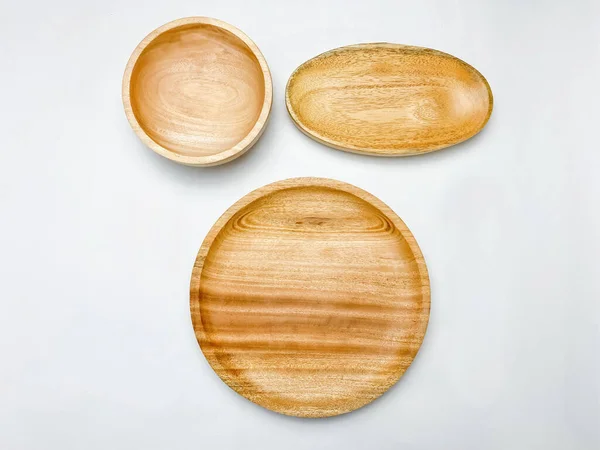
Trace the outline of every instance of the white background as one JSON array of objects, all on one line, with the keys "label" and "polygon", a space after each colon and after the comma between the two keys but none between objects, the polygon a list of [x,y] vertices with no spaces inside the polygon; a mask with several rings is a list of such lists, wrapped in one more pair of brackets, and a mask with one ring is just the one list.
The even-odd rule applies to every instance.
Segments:
[{"label": "white background", "polygon": [[[311,1],[176,0],[0,1],[0,449],[422,449],[600,449],[600,148],[597,135],[600,128],[600,5],[597,0]],[[321,421],[289,418],[264,410],[231,391],[212,371],[196,343],[189,320],[188,289],[192,263],[203,238],[219,215],[241,196],[270,182],[295,176],[323,176],[350,182],[376,195],[395,210],[413,231],[427,260],[432,282],[431,322],[422,349],[404,378],[379,400],[351,414]],[[387,41],[436,48],[464,59],[485,74],[494,92],[495,110],[483,133],[454,148],[412,158],[382,159],[339,152],[316,143],[296,130],[283,105],[287,76],[302,62],[326,50],[351,43]],[[240,28],[258,44],[271,68],[275,93],[271,122],[259,143],[242,158],[216,168],[195,169],[176,165],[144,147],[129,127],[121,102],[121,78],[130,53],[147,33],[170,20],[191,15],[215,16]]]}]

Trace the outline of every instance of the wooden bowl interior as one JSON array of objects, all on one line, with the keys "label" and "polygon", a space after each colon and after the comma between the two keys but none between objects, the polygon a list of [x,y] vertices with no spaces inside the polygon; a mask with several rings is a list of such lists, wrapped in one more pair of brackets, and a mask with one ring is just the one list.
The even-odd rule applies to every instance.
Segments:
[{"label": "wooden bowl interior", "polygon": [[149,43],[139,56],[132,71],[130,82],[130,96],[132,110],[141,128],[157,144],[179,155],[190,157],[213,155],[232,148],[247,136],[259,118],[265,98],[265,79],[261,65],[253,51],[239,37],[224,29],[210,24],[194,23],[172,28],[162,33]]}]

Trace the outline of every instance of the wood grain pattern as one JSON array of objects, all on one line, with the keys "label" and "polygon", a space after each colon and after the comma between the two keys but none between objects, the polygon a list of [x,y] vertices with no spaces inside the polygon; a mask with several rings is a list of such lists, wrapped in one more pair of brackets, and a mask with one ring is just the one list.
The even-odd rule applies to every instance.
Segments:
[{"label": "wood grain pattern", "polygon": [[300,178],[274,183],[252,192],[233,205],[215,224],[203,242],[193,269],[190,292],[191,316],[196,336],[203,352],[215,372],[235,391],[261,406],[283,414],[304,417],[326,417],[353,411],[380,396],[399,379],[411,363],[423,340],[429,318],[430,290],[426,265],[415,239],[400,218],[377,198],[351,185],[328,179]]},{"label": "wood grain pattern", "polygon": [[291,117],[300,130],[317,141],[337,149],[382,156],[401,156],[418,154],[440,149],[459,143],[477,134],[487,122],[492,112],[493,99],[490,87],[484,77],[473,67],[451,55],[431,49],[384,43],[347,46],[326,52],[302,64],[290,77],[286,90],[286,104]]},{"label": "wood grain pattern", "polygon": [[123,80],[123,100],[127,116],[137,135],[154,151],[177,162],[189,165],[206,166],[224,163],[241,155],[257,141],[264,129],[271,109],[272,99],[272,81],[266,61],[257,47],[243,32],[228,24],[211,18],[193,17],[174,21],[154,31],[140,43],[130,58]]}]

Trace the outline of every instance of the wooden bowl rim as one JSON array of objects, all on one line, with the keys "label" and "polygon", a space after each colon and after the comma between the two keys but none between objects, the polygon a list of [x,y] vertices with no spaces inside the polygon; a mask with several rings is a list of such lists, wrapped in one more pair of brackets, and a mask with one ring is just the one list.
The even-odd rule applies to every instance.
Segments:
[{"label": "wooden bowl rim", "polygon": [[[418,268],[423,300],[426,307],[427,317],[421,322],[423,338],[411,361],[409,369],[422,346],[429,322],[431,299],[431,293],[430,282],[426,262],[419,246],[412,233],[401,218],[388,206],[378,198],[366,191],[351,184],[328,178],[308,177],[300,177],[281,180],[261,187],[245,195],[226,210],[210,229],[203,242],[197,255],[192,272],[190,283],[190,313],[193,330],[199,345],[210,366],[223,382],[240,395],[254,403],[275,412],[287,415],[291,415],[279,409],[277,404],[272,402],[268,399],[261,399],[250,397],[234,383],[229,382],[230,377],[225,376],[227,372],[227,368],[223,366],[215,355],[204,351],[204,346],[207,339],[207,334],[203,324],[200,309],[200,283],[204,262],[215,240],[233,216],[245,207],[257,200],[282,190],[306,187],[319,187],[339,190],[353,195],[375,207],[392,221],[407,243],[414,257]],[[380,397],[404,375],[405,372],[396,373],[385,382],[380,384],[384,387],[379,393],[375,393],[362,405],[358,408],[349,408],[345,410],[340,410],[334,414],[316,411],[306,415],[293,415],[298,417],[310,417],[314,418],[334,416],[351,412],[370,403]]]},{"label": "wooden bowl rim", "polygon": [[[490,84],[479,70],[465,61],[451,54],[432,48],[385,42],[372,42],[347,45],[328,50],[308,59],[297,66],[290,76],[286,84],[285,93],[285,102],[287,111],[296,127],[303,133],[312,139],[328,147],[352,153],[382,157],[397,157],[414,156],[428,153],[450,147],[461,143],[475,136],[482,131],[487,124],[491,116],[494,105],[494,99]],[[375,47],[401,48],[430,53],[438,56],[449,57],[456,60],[480,77],[484,84],[488,93],[489,105],[486,117],[480,128],[473,135],[454,143],[436,146],[426,150],[410,150],[399,152],[394,149],[377,149],[360,147],[352,144],[341,146],[329,139],[316,132],[312,131],[301,122],[293,107],[289,94],[290,85],[302,67],[308,62],[319,58],[326,57],[340,51],[348,49],[372,48]]]},{"label": "wooden bowl rim", "polygon": [[[175,162],[192,166],[211,166],[226,163],[240,156],[250,149],[258,140],[264,131],[271,111],[273,92],[271,74],[266,60],[256,44],[241,30],[223,21],[208,17],[197,16],[178,19],[165,24],[151,32],[140,42],[131,55],[128,61],[123,78],[122,87],[122,98],[127,119],[137,136],[149,147],[157,153]],[[150,43],[162,34],[173,29],[190,24],[208,24],[226,30],[238,38],[248,46],[258,61],[264,77],[265,91],[261,112],[250,132],[239,142],[235,146],[212,155],[196,156],[186,156],[175,152],[155,142],[145,131],[138,121],[132,109],[130,93],[131,76],[134,68],[140,56]]]}]

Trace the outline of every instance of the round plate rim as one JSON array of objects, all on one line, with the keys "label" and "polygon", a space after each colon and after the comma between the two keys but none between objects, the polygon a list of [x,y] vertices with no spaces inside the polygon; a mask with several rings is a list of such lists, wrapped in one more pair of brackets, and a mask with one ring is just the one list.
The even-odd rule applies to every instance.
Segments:
[{"label": "round plate rim", "polygon": [[369,203],[378,209],[390,219],[405,239],[417,262],[423,293],[423,298],[426,305],[426,318],[421,322],[423,338],[409,366],[413,363],[423,343],[429,321],[431,298],[430,282],[425,260],[418,244],[412,233],[401,218],[388,206],[379,199],[366,191],[351,184],[327,178],[303,177],[283,180],[266,185],[248,193],[226,210],[211,228],[201,245],[194,264],[190,284],[190,313],[192,325],[198,343],[206,359],[213,370],[226,385],[246,399],[260,406],[281,414],[299,417],[309,417],[316,418],[333,416],[348,413],[365,406],[381,396],[403,376],[405,371],[400,373],[387,383],[381,393],[372,395],[370,399],[358,408],[351,408],[332,413],[322,411],[307,415],[291,414],[265,402],[259,403],[231,385],[223,375],[226,369],[213,354],[204,351],[203,344],[207,337],[201,319],[199,295],[201,275],[205,259],[215,239],[223,228],[238,211],[260,198],[281,190],[300,187],[318,187],[331,188],[349,193]]},{"label": "round plate rim", "polygon": [[[163,25],[149,33],[137,46],[129,58],[124,74],[122,84],[122,100],[127,118],[134,132],[143,143],[158,154],[178,163],[191,166],[213,166],[228,162],[242,155],[256,143],[266,128],[272,107],[273,91],[271,73],[265,58],[259,48],[246,34],[236,27],[218,19],[200,16],[193,16],[174,20]],[[186,156],[175,152],[159,144],[150,137],[139,123],[132,109],[130,93],[130,87],[132,72],[140,56],[147,46],[160,35],[175,28],[190,24],[207,24],[226,30],[241,40],[248,46],[259,62],[263,74],[265,87],[265,93],[261,111],[252,129],[242,140],[232,147],[212,155],[194,156]]]},{"label": "round plate rim", "polygon": [[[328,50],[308,59],[299,65],[291,74],[286,84],[285,93],[285,102],[288,113],[296,127],[304,134],[310,138],[328,147],[347,152],[366,155],[382,157],[399,157],[414,156],[429,153],[453,146],[470,139],[480,133],[487,124],[491,116],[493,110],[494,104],[493,94],[488,81],[476,68],[463,60],[451,54],[430,48],[385,42],[372,42],[370,43],[362,43],[343,46]],[[467,67],[480,77],[483,81],[487,91],[489,100],[489,106],[486,118],[479,129],[476,133],[457,142],[449,144],[444,144],[423,150],[415,150],[379,149],[361,147],[351,144],[344,146],[339,145],[322,135],[309,130],[299,119],[293,107],[289,94],[290,85],[301,68],[308,62],[319,58],[326,57],[340,51],[355,48],[368,48],[370,47],[385,47],[411,49],[428,52],[442,56],[451,57]]]}]

